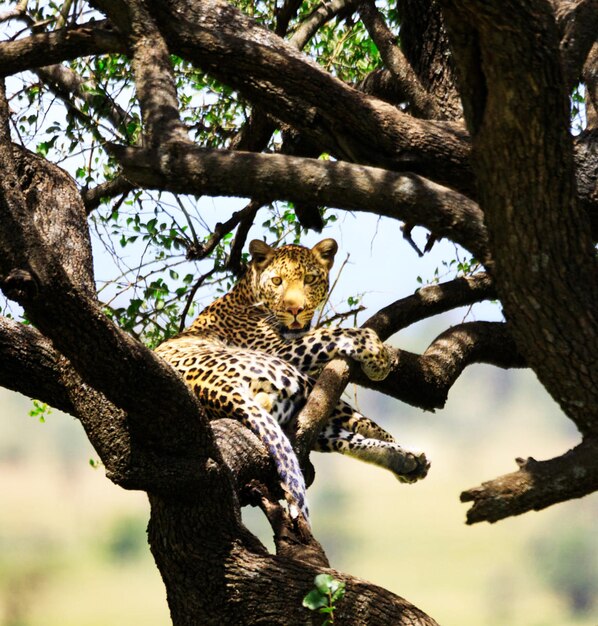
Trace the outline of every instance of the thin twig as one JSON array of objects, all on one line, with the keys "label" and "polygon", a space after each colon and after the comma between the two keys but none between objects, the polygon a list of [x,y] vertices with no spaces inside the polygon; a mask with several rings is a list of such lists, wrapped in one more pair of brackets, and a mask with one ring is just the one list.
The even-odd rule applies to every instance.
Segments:
[{"label": "thin twig", "polygon": [[20,0],[15,7],[4,12],[0,16],[0,23],[13,19],[22,19],[28,22],[26,11],[27,7],[28,0]]},{"label": "thin twig", "polygon": [[320,27],[340,13],[351,8],[356,8],[359,0],[331,0],[320,5],[302,22],[293,35],[290,40],[290,44],[300,50],[304,48],[308,41],[316,34]]},{"label": "thin twig", "polygon": [[241,265],[242,251],[244,246],[250,229],[253,225],[257,212],[264,204],[253,199],[244,210],[245,211],[241,219],[231,246],[231,250],[227,264],[227,267],[232,271],[235,276],[239,275],[241,271]]},{"label": "thin twig", "polygon": [[220,270],[214,267],[211,270],[201,276],[196,282],[190,291],[186,302],[185,306],[181,315],[181,320],[179,326],[179,333],[183,331],[186,325],[186,317],[189,311],[192,304],[194,298],[198,290],[208,278],[209,278],[215,273]]},{"label": "thin twig", "polygon": [[352,316],[355,316],[362,312],[366,310],[366,307],[362,305],[354,308],[347,311],[335,314],[321,321],[318,325],[325,325],[330,324],[338,320],[344,321],[346,319]]},{"label": "thin twig", "polygon": [[317,327],[321,326],[323,313],[325,307],[329,301],[333,291],[337,285],[341,275],[350,258],[349,252],[341,265],[333,283],[329,290],[325,300],[319,312],[318,318],[315,325]]}]

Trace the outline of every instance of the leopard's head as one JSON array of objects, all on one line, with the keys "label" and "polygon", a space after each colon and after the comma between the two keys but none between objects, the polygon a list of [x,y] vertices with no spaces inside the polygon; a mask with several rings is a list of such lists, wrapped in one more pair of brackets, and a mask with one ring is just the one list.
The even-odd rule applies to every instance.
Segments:
[{"label": "leopard's head", "polygon": [[309,329],[315,310],[324,303],[328,292],[328,278],[338,246],[334,239],[325,239],[310,249],[296,244],[274,248],[259,240],[253,240],[248,247],[253,258],[249,268],[250,278],[256,304],[266,307],[275,317],[283,333],[300,334]]}]

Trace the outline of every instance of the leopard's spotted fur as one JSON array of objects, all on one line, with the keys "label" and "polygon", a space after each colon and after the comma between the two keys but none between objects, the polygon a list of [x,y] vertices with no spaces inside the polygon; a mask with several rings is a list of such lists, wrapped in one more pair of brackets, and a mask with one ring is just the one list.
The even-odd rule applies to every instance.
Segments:
[{"label": "leopard's spotted fur", "polygon": [[[195,392],[211,418],[235,417],[255,432],[265,444],[273,457],[292,511],[296,507],[307,517],[304,480],[295,453],[282,429],[304,405],[314,382],[311,375],[334,357],[342,355],[358,360],[366,374],[373,379],[384,379],[390,368],[390,353],[372,330],[357,328],[322,328],[309,330],[314,312],[325,300],[328,290],[328,276],[338,246],[333,239],[325,239],[311,249],[295,245],[273,248],[256,239],[249,244],[252,260],[246,273],[231,291],[208,306],[186,331],[160,345],[156,351],[176,369]],[[403,450],[386,431],[341,401],[318,439],[316,449],[323,452],[336,451],[388,468],[403,482],[412,482],[426,476],[429,465],[423,453],[418,455]]]}]

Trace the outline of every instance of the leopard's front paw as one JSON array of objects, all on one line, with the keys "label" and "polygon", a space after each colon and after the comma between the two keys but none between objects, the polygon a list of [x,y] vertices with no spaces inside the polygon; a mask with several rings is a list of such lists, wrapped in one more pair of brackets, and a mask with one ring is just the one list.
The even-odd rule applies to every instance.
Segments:
[{"label": "leopard's front paw", "polygon": [[398,480],[403,483],[413,483],[426,477],[427,474],[430,467],[430,463],[427,459],[424,453],[415,453],[407,451],[403,451],[403,456],[400,463],[400,467],[395,468],[394,472]]},{"label": "leopard's front paw", "polygon": [[388,375],[392,365],[392,355],[390,350],[379,338],[375,331],[366,328],[364,352],[361,359],[361,367],[365,374],[372,380],[384,380]]}]

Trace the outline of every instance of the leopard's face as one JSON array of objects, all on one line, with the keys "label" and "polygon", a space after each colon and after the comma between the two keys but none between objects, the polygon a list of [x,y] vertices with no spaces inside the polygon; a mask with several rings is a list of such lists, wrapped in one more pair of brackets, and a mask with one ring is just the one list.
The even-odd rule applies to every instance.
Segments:
[{"label": "leopard's face", "polygon": [[275,249],[258,240],[251,241],[250,248],[252,259],[250,269],[252,276],[251,280],[256,303],[266,307],[276,318],[283,333],[300,334],[308,330],[316,309],[324,303],[328,290],[328,278],[338,246],[333,239],[326,239],[310,249],[299,246],[291,245]]}]

